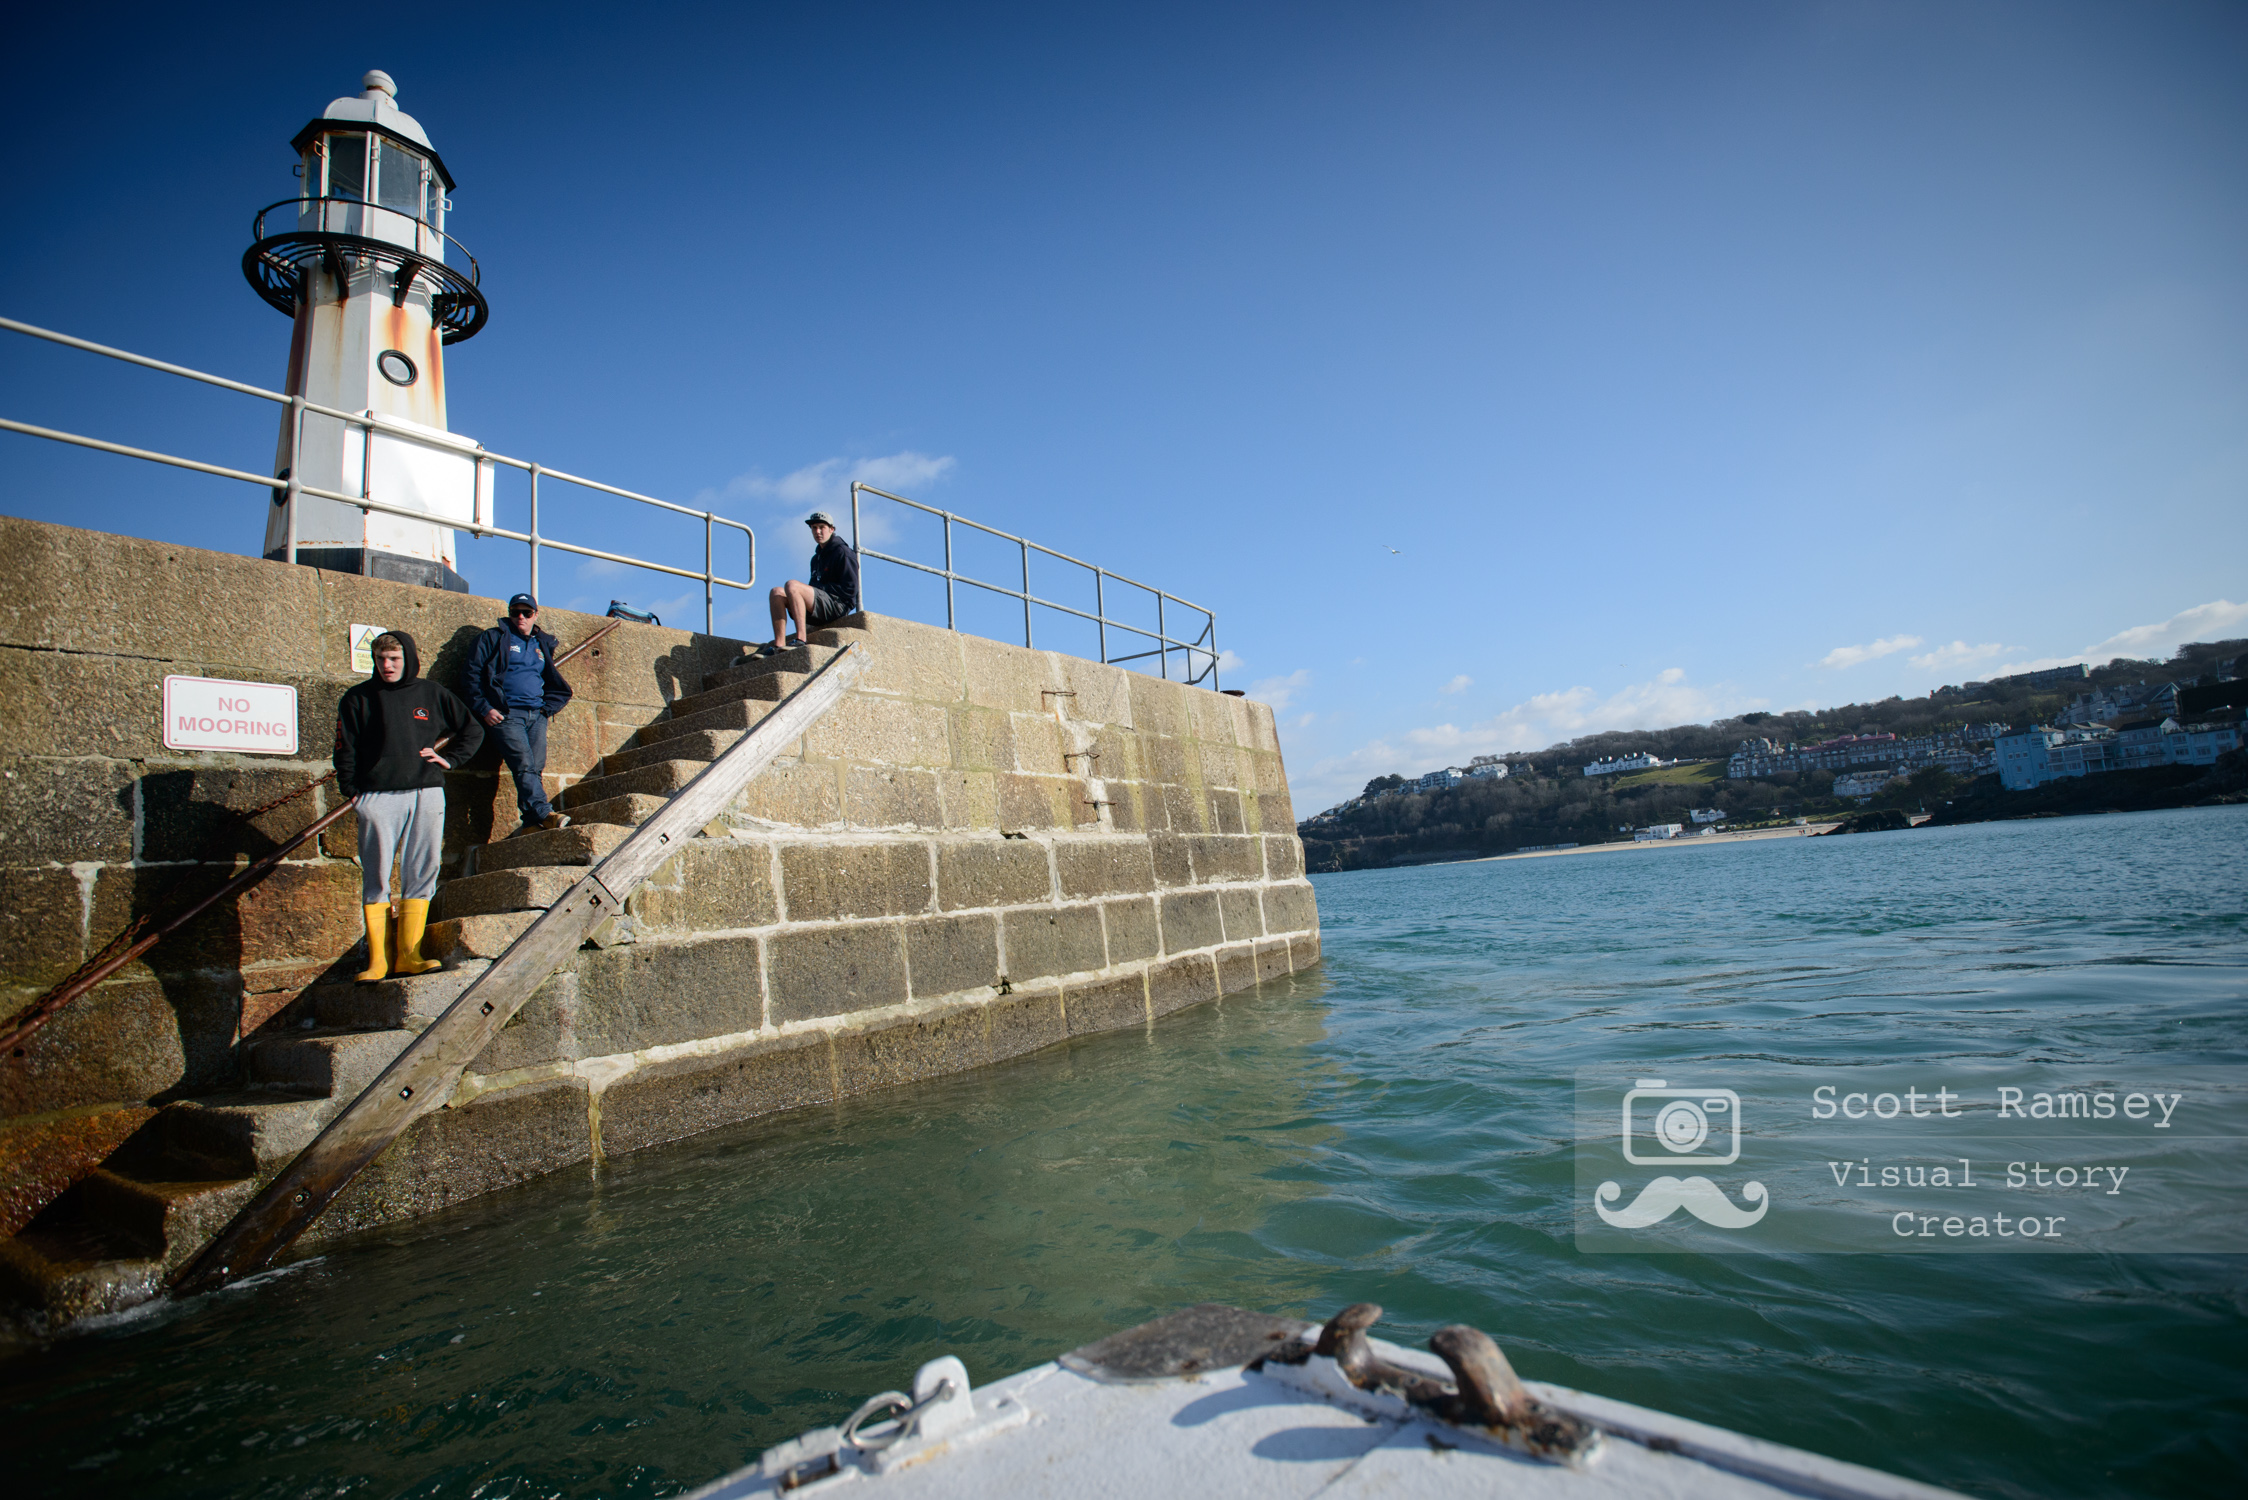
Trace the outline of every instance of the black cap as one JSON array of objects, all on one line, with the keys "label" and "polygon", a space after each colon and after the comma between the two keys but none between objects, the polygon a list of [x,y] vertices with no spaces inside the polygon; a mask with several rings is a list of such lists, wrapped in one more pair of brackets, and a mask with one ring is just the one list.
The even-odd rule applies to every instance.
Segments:
[{"label": "black cap", "polygon": [[519,610],[537,611],[539,607],[534,596],[526,592],[514,595],[508,602],[508,610],[511,615]]}]

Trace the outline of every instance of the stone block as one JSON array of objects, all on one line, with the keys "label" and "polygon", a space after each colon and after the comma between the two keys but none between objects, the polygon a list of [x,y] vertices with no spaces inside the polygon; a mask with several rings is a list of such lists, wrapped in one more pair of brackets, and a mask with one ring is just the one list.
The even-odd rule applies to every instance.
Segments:
[{"label": "stone block", "polygon": [[996,986],[999,974],[997,918],[980,916],[931,918],[907,924],[904,930],[912,996],[925,999]]},{"label": "stone block", "polygon": [[962,637],[937,628],[875,615],[867,615],[868,661],[859,689],[893,693],[906,698],[947,705],[961,700],[963,675]]},{"label": "stone block", "polygon": [[1306,930],[1316,932],[1319,924],[1313,887],[1307,881],[1294,881],[1267,886],[1264,891],[1264,906],[1267,932],[1285,934]]},{"label": "stone block", "polygon": [[1130,728],[1133,724],[1130,674],[1127,669],[1058,653],[1048,653],[1049,671],[1055,683],[1074,692],[1075,698],[1064,701],[1064,717],[1071,720]]},{"label": "stone block", "polygon": [[684,787],[708,768],[708,762],[689,760],[662,760],[617,774],[587,778],[572,784],[562,794],[562,807],[573,812],[579,807],[627,794],[667,797]]},{"label": "stone block", "polygon": [[1068,1035],[1077,1036],[1117,1030],[1144,1025],[1149,1019],[1146,972],[1142,970],[1121,978],[1105,980],[1082,986],[1068,986],[1064,992]]},{"label": "stone block", "polygon": [[1001,773],[996,775],[999,825],[1006,831],[1074,828],[1083,796],[1081,783],[1060,777]]},{"label": "stone block", "polygon": [[962,657],[965,700],[973,706],[1030,714],[1045,714],[1051,711],[1054,700],[1044,691],[1061,685],[1053,681],[1046,657],[1040,652],[964,634],[959,638]]},{"label": "stone block", "polygon": [[577,866],[548,867],[529,866],[496,870],[444,883],[432,904],[430,917],[438,921],[497,912],[544,910],[590,873],[586,868]]},{"label": "stone block", "polygon": [[1164,824],[1173,834],[1188,835],[1206,832],[1210,825],[1210,809],[1207,795],[1197,786],[1169,783],[1164,783],[1159,788],[1164,814]]},{"label": "stone block", "polygon": [[1109,782],[1099,792],[1108,800],[1107,823],[1112,830],[1121,834],[1141,834],[1152,830],[1159,831],[1168,829],[1168,817],[1156,789],[1137,784]]},{"label": "stone block", "polygon": [[1221,994],[1228,994],[1254,987],[1259,979],[1253,943],[1244,942],[1225,946],[1217,951],[1215,957]]},{"label": "stone block", "polygon": [[809,679],[806,673],[771,672],[761,676],[722,684],[717,688],[693,692],[674,700],[669,706],[669,713],[676,718],[686,719],[736,701],[749,700],[777,703],[789,697]]},{"label": "stone block", "polygon": [[938,775],[939,793],[945,827],[952,829],[996,830],[999,826],[998,801],[995,775],[991,772],[954,770]]},{"label": "stone block", "polygon": [[739,729],[706,729],[660,739],[651,744],[606,754],[601,757],[596,774],[612,775],[669,759],[709,762],[716,759],[747,731]]},{"label": "stone block", "polygon": [[1155,888],[1155,869],[1148,840],[1137,838],[1087,838],[1058,840],[1054,846],[1054,862],[1062,895],[1071,899],[1147,893]]},{"label": "stone block", "polygon": [[1062,993],[1058,988],[1042,987],[991,1001],[984,1007],[990,1059],[995,1061],[1036,1051],[1064,1040],[1069,1034]]},{"label": "stone block", "polygon": [[1288,939],[1280,937],[1271,937],[1258,940],[1254,946],[1256,975],[1259,982],[1283,977],[1291,971],[1291,959]]},{"label": "stone block", "polygon": [[1258,890],[1253,887],[1223,889],[1219,894],[1225,939],[1229,943],[1262,937],[1265,933]]},{"label": "stone block", "polygon": [[585,1082],[566,1078],[539,1082],[480,1097],[463,1106],[449,1106],[424,1115],[375,1160],[329,1207],[303,1243],[318,1243],[346,1233],[421,1215],[588,1160],[593,1153]]},{"label": "stone block", "polygon": [[1244,750],[1239,753],[1244,775],[1243,790],[1258,793],[1285,791],[1286,785],[1284,760],[1277,752]]},{"label": "stone block", "polygon": [[1199,780],[1200,768],[1199,755],[1192,742],[1167,736],[1142,734],[1138,738],[1138,748],[1144,770],[1142,779],[1162,783],[1185,785]]},{"label": "stone block", "polygon": [[[0,983],[30,991],[20,998],[24,1003],[79,966],[88,956],[84,891],[76,874],[68,869],[0,869]],[[117,929],[105,929],[92,947],[98,949]]]},{"label": "stone block", "polygon": [[305,623],[320,618],[318,576],[314,569],[15,518],[0,518],[0,643],[63,653],[107,654],[165,662],[190,662],[317,672],[319,643]]},{"label": "stone block", "polygon": [[480,849],[477,864],[478,873],[525,867],[582,867],[596,864],[617,848],[628,837],[629,829],[615,824],[593,823],[534,833],[487,844]]},{"label": "stone block", "polygon": [[[340,956],[364,937],[360,873],[355,865],[343,863],[285,864],[229,902],[220,903],[158,945],[125,973],[212,969],[235,970],[260,962]],[[232,867],[105,867],[95,880],[92,931],[96,948],[143,911],[161,919],[232,877]]]},{"label": "stone block", "polygon": [[1156,903],[1152,898],[1105,902],[1102,906],[1109,965],[1136,962],[1155,957],[1161,951],[1160,932]]},{"label": "stone block", "polygon": [[605,1156],[618,1156],[750,1118],[829,1101],[834,1096],[828,1037],[810,1034],[751,1044],[713,1056],[686,1057],[644,1066],[611,1084],[599,1097],[600,1148]]},{"label": "stone block", "polygon": [[980,1005],[964,1005],[934,1014],[907,1018],[876,1029],[838,1032],[832,1040],[839,1094],[847,1096],[969,1070],[991,1060],[988,1019]]},{"label": "stone block", "polygon": [[1317,964],[1321,958],[1321,940],[1319,934],[1315,932],[1291,934],[1288,939],[1292,970],[1299,971]]},{"label": "stone block", "polygon": [[763,1020],[758,940],[744,935],[681,941],[643,942],[582,954],[578,960],[576,1037],[581,1056],[594,1057],[756,1030]]},{"label": "stone block", "polygon": [[865,843],[785,843],[780,846],[783,900],[787,921],[802,922],[914,914],[932,910],[933,894],[929,845],[916,839]]},{"label": "stone block", "polygon": [[902,934],[896,925],[870,923],[783,933],[768,940],[770,993],[769,1024],[775,1025],[840,1015],[905,1001],[908,992]]},{"label": "stone block", "polygon": [[1298,879],[1304,874],[1303,851],[1300,838],[1292,833],[1268,833],[1262,836],[1264,856],[1265,878],[1277,881]]},{"label": "stone block", "polygon": [[996,768],[1043,776],[1078,775],[1078,765],[1073,761],[1064,763],[1064,749],[1074,749],[1074,745],[1065,742],[1060,725],[1050,713],[1018,713],[1011,715],[1012,726],[1010,736],[1014,749],[1013,765]]},{"label": "stone block", "polygon": [[1128,673],[1131,722],[1141,733],[1186,738],[1192,734],[1192,721],[1186,698],[1188,691],[1177,684],[1136,672]]},{"label": "stone block", "polygon": [[1241,835],[1247,831],[1243,815],[1242,797],[1239,792],[1227,789],[1212,789],[1206,793],[1209,810],[1207,826],[1213,833],[1221,835]]},{"label": "stone block", "polygon": [[737,735],[756,725],[778,705],[774,703],[744,699],[728,701],[708,710],[692,714],[670,714],[651,723],[636,719],[628,724],[622,721],[613,726],[615,730],[630,730],[623,737],[631,748],[652,750],[669,740],[696,734]]},{"label": "stone block", "polygon": [[1217,997],[1219,993],[1215,966],[1209,954],[1198,954],[1151,966],[1147,971],[1149,1016],[1153,1019]]},{"label": "stone block", "polygon": [[1236,717],[1238,702],[1206,687],[1186,689],[1184,694],[1193,737],[1213,746],[1234,747],[1239,743],[1240,725]]},{"label": "stone block", "polygon": [[943,768],[954,764],[945,707],[904,699],[855,693],[848,695],[805,733],[805,757],[842,760],[861,765]]},{"label": "stone block", "polygon": [[744,929],[767,926],[779,920],[770,846],[760,841],[719,838],[692,840],[628,901],[628,909],[640,931],[681,933]]},{"label": "stone block", "polygon": [[830,827],[842,822],[840,767],[832,762],[774,764],[750,782],[729,810],[729,816],[773,824],[807,828]]},{"label": "stone block", "polygon": [[457,964],[468,960],[498,958],[538,918],[537,912],[514,912],[473,916],[428,924],[422,946],[422,955],[449,964]]},{"label": "stone block", "polygon": [[548,977],[470,1065],[472,1072],[489,1075],[561,1060],[573,1060],[581,1055],[577,1038],[578,974],[566,970]]},{"label": "stone block", "polygon": [[11,1237],[71,1185],[87,1177],[155,1115],[155,1109],[141,1104],[82,1109],[34,1120],[12,1121],[0,1128],[0,1238]]},{"label": "stone block", "polygon": [[1263,855],[1260,840],[1254,837],[1205,835],[1190,839],[1194,875],[1198,883],[1260,880],[1263,876]]},{"label": "stone block", "polygon": [[604,824],[629,828],[637,825],[661,809],[667,799],[663,797],[638,794],[627,794],[572,808],[569,815],[573,825]]},{"label": "stone block", "polygon": [[1176,954],[1217,945],[1224,940],[1217,893],[1210,891],[1189,891],[1160,897],[1160,918],[1165,953]]},{"label": "stone block", "polygon": [[849,827],[871,829],[938,829],[945,824],[939,788],[939,772],[853,765],[844,767],[843,820]]},{"label": "stone block", "polygon": [[[126,861],[133,858],[134,767],[128,762],[103,758],[12,758],[0,762],[0,830],[6,830],[0,858],[12,866],[65,865],[82,861]],[[152,858],[226,858],[234,851],[213,847],[222,841],[206,833],[193,855],[148,855]],[[250,841],[262,845],[253,852],[264,853],[274,845],[252,829]],[[172,773],[181,779],[193,773]]]},{"label": "stone block", "polygon": [[1003,914],[1005,945],[1004,966],[1009,980],[1018,983],[1037,978],[1103,969],[1106,965],[1105,944],[1099,907],[1086,907],[1014,909]]},{"label": "stone block", "polygon": [[994,771],[1017,769],[1012,716],[1005,712],[962,705],[950,709],[950,734],[955,768]]},{"label": "stone block", "polygon": [[1187,887],[1195,883],[1195,873],[1192,857],[1192,845],[1188,837],[1172,834],[1150,834],[1147,839],[1156,885],[1165,888]]},{"label": "stone block", "polygon": [[1200,780],[1205,788],[1240,788],[1243,782],[1239,751],[1229,744],[1204,743],[1198,744],[1196,754],[1200,764]]},{"label": "stone block", "polygon": [[1269,833],[1293,830],[1295,823],[1290,795],[1284,790],[1274,793],[1259,793],[1255,798],[1258,811],[1258,827],[1260,831]]},{"label": "stone block", "polygon": [[984,839],[939,841],[936,846],[938,907],[943,910],[1015,906],[1051,901],[1054,890],[1047,846],[1031,840]]},{"label": "stone block", "polygon": [[1277,755],[1281,750],[1272,706],[1264,703],[1246,699],[1237,701],[1243,724],[1240,742],[1244,747]]},{"label": "stone block", "polygon": [[237,1075],[233,1049],[238,1029],[241,988],[239,975],[223,973],[170,976],[161,981],[143,976],[106,982],[64,1007],[22,1044],[24,1056],[0,1059],[0,1117],[16,1117],[112,1103],[144,1103],[172,1090],[195,1092],[230,1085]]}]

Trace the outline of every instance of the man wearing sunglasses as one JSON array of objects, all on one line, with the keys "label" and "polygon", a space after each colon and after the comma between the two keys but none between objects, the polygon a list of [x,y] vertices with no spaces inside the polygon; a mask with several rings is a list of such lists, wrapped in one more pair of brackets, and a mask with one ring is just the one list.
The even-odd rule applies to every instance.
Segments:
[{"label": "man wearing sunglasses", "polygon": [[573,691],[554,665],[559,646],[555,637],[537,627],[539,605],[531,594],[514,595],[501,622],[481,635],[472,649],[466,676],[470,710],[500,742],[502,758],[514,780],[521,823],[512,835],[565,827],[569,819],[551,806],[543,785],[548,720],[568,704]]}]

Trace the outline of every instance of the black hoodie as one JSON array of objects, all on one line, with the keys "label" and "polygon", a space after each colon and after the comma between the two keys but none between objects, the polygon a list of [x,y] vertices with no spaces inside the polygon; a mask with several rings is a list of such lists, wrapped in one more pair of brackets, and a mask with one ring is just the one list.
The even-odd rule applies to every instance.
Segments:
[{"label": "black hoodie", "polygon": [[409,633],[391,630],[404,647],[404,670],[399,683],[386,683],[376,674],[345,692],[338,706],[336,744],[333,759],[338,785],[347,795],[443,786],[444,768],[419,757],[420,749],[448,740],[440,752],[454,768],[464,764],[480,747],[484,733],[460,698],[443,686],[420,678],[417,646]]}]

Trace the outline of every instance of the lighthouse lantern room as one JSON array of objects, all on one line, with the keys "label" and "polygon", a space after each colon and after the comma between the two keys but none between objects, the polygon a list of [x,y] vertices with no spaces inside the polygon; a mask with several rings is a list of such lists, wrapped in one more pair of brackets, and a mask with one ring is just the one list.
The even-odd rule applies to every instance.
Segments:
[{"label": "lighthouse lantern room", "polygon": [[[386,72],[370,71],[359,96],[336,99],[295,137],[301,192],[260,212],[243,271],[262,298],[294,319],[286,389],[312,405],[353,414],[353,420],[293,408],[283,422],[275,476],[297,484],[277,486],[266,529],[265,556],[464,592],[451,524],[472,525],[489,518],[492,470],[475,443],[448,432],[442,351],[480,331],[489,316],[475,260],[444,232],[454,180],[420,124],[397,106],[395,84]],[[306,487],[431,517],[425,521],[301,492]]]}]

